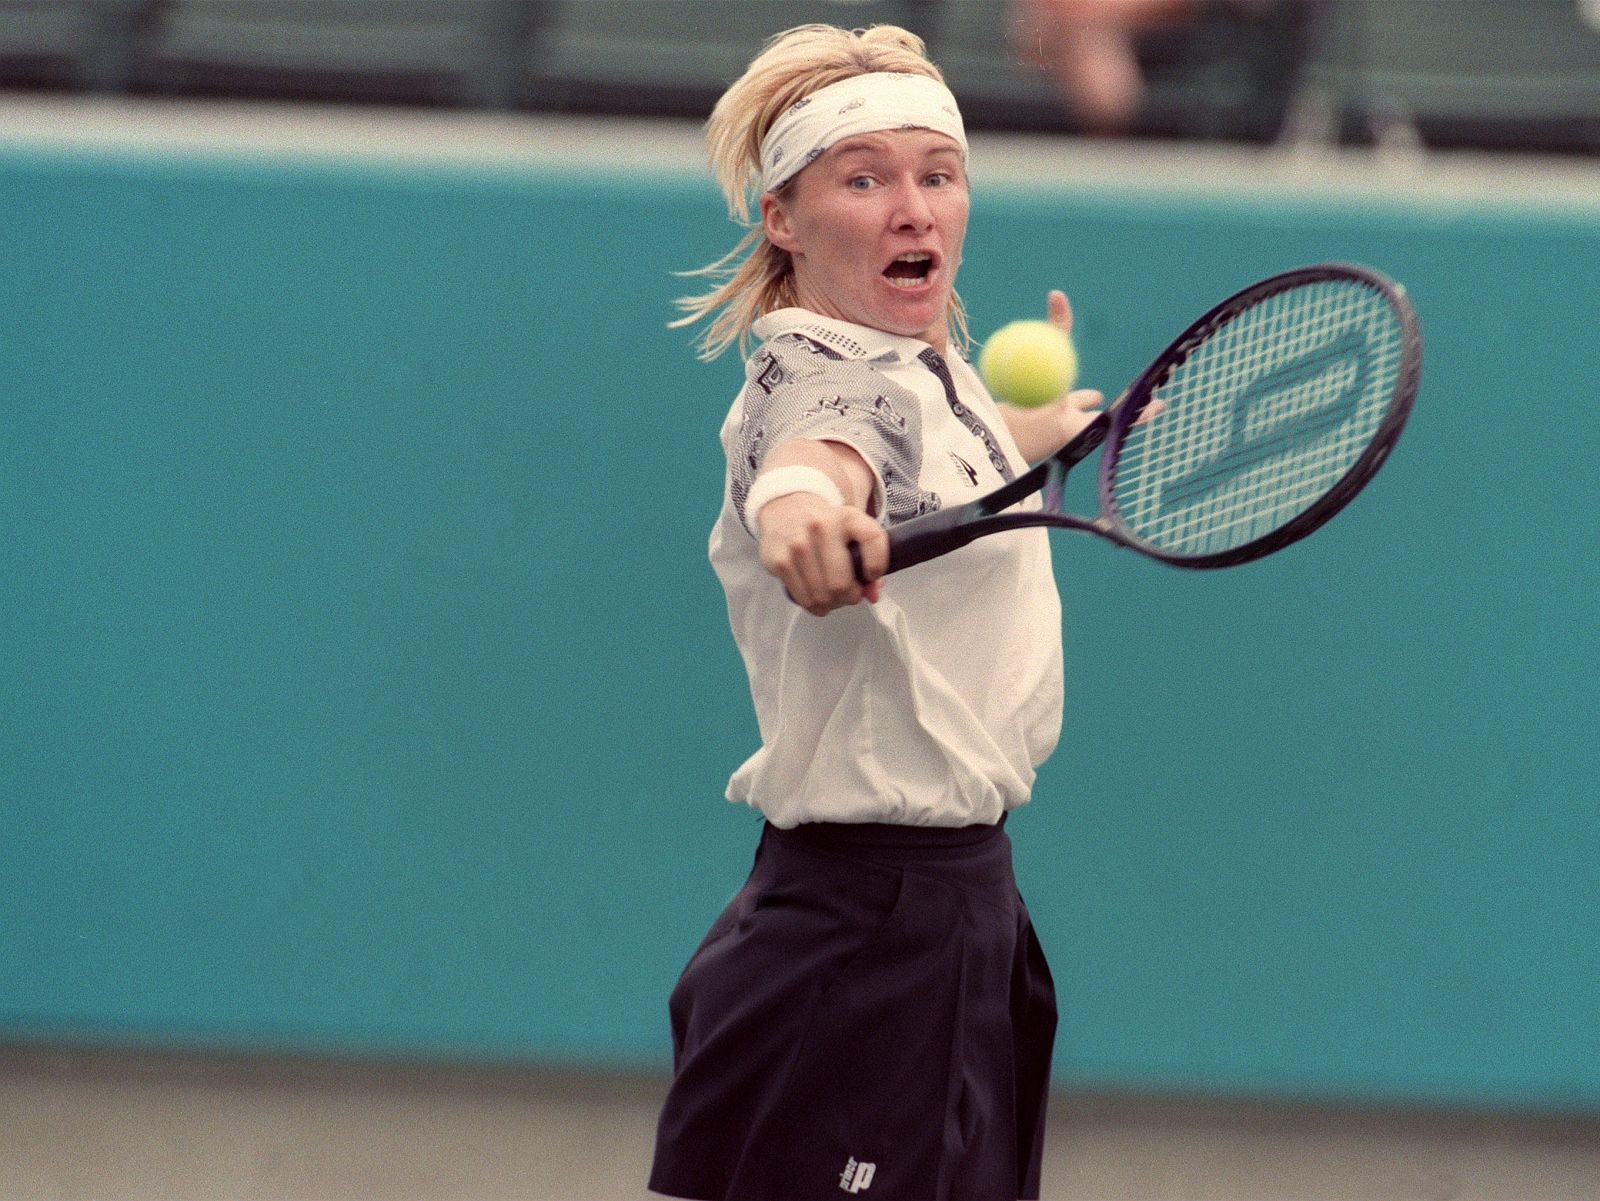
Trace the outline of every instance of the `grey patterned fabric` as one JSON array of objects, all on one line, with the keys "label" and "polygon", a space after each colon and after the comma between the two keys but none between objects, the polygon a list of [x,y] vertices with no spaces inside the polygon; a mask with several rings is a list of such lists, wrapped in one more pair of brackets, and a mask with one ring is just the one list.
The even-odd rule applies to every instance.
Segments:
[{"label": "grey patterned fabric", "polygon": [[[919,487],[921,468],[921,402],[913,392],[886,379],[870,359],[842,355],[824,340],[844,336],[820,329],[816,337],[791,332],[768,341],[749,361],[741,400],[743,416],[736,455],[730,456],[732,497],[741,521],[746,521],[743,505],[766,453],[781,442],[798,437],[821,439],[835,437],[855,447],[876,470],[885,487],[885,511],[877,516],[889,525],[940,507],[940,497]],[[865,353],[858,345],[841,347],[857,356]]]}]

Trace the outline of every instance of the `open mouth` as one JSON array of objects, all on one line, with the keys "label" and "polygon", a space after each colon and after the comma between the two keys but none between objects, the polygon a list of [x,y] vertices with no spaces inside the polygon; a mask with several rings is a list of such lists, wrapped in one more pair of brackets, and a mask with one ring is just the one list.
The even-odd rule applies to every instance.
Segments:
[{"label": "open mouth", "polygon": [[884,278],[898,288],[910,289],[919,287],[927,283],[937,265],[930,252],[910,251],[897,256],[883,271]]}]

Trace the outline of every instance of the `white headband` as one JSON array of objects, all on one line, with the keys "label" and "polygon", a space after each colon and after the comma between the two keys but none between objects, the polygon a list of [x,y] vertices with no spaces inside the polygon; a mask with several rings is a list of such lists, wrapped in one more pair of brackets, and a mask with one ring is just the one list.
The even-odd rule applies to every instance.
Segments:
[{"label": "white headband", "polygon": [[923,75],[908,73],[874,73],[851,77],[807,95],[782,113],[774,122],[763,139],[760,152],[763,191],[769,192],[781,187],[835,143],[857,134],[903,128],[929,129],[953,138],[966,154],[967,144],[962,119],[954,96],[942,83]]}]

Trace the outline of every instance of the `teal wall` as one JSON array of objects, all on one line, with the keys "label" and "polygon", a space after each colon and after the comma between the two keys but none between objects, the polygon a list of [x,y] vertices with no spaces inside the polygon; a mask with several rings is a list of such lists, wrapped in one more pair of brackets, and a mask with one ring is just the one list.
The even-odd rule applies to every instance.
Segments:
[{"label": "teal wall", "polygon": [[[306,1050],[654,1066],[666,1063],[665,997],[680,965],[747,869],[758,821],[719,799],[727,774],[753,747],[754,723],[704,544],[721,488],[716,430],[739,377],[737,363],[696,364],[684,335],[663,329],[679,279],[731,240],[710,186],[679,178],[504,169],[412,168],[8,150],[0,169],[0,1038]],[[1073,294],[1087,381],[1113,391],[1190,316],[1258,274],[1323,258],[1366,260],[1408,282],[1429,339],[1418,412],[1384,474],[1331,527],[1282,555],[1229,573],[1181,574],[1082,539],[1057,543],[1069,662],[1068,729],[1031,806],[1014,821],[1020,873],[1063,994],[1057,1076],[1063,1084],[1551,1108],[1600,1109],[1595,522],[1600,426],[1589,381],[1600,340],[1600,218],[1475,205],[1183,198],[1041,184],[980,193],[962,283],[979,333],[1039,308],[1047,286]]]}]

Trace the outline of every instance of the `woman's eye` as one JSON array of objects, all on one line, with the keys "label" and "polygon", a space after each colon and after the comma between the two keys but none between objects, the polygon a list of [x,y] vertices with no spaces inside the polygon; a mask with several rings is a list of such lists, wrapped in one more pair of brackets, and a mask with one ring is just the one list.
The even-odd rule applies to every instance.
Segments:
[{"label": "woman's eye", "polygon": [[864,191],[872,186],[872,177],[864,176],[851,177],[847,185],[853,190]]}]

